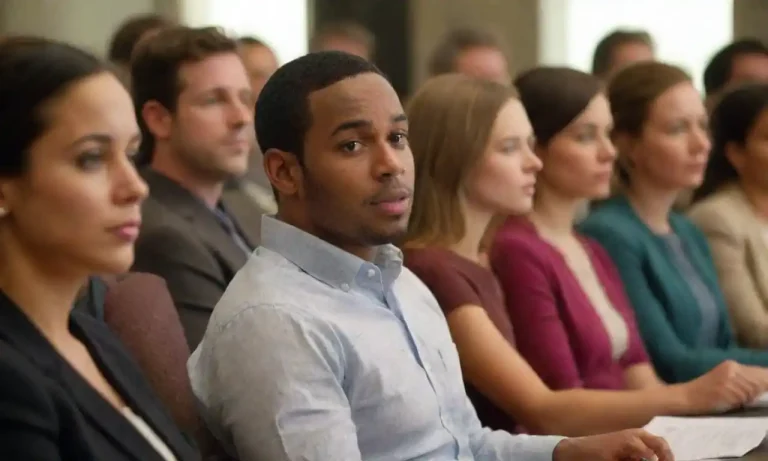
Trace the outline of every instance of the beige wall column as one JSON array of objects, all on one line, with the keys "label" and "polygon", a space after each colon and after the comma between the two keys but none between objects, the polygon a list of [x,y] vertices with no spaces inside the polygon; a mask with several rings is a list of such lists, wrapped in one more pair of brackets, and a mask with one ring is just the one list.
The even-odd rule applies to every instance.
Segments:
[{"label": "beige wall column", "polygon": [[53,39],[65,41],[84,48],[100,56],[104,56],[110,37],[122,21],[133,15],[154,12],[176,14],[178,0],[0,0],[0,34],[33,34]]},{"label": "beige wall column", "polygon": [[759,39],[768,44],[768,1],[764,0],[734,0],[734,38],[749,37],[754,37]]}]

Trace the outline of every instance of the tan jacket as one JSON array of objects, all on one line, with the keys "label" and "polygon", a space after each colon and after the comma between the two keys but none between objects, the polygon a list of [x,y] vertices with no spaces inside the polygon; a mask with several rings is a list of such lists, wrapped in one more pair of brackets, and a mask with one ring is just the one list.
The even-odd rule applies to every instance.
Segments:
[{"label": "tan jacket", "polygon": [[739,186],[729,186],[693,206],[690,211],[690,217],[706,235],[710,246],[736,334],[740,344],[747,347],[760,348],[768,348],[768,222],[761,222]]}]

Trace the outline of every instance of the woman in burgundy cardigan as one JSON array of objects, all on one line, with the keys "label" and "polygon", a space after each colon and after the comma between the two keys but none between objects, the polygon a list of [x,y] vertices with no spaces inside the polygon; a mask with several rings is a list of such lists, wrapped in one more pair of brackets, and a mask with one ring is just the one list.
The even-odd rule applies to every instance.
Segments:
[{"label": "woman in burgundy cardigan", "polygon": [[[444,311],[460,358],[470,396],[484,425],[499,429],[523,428],[529,432],[584,435],[642,426],[656,415],[705,413],[718,408],[729,408],[743,403],[755,393],[747,371],[728,364],[691,383],[666,387],[655,378],[650,388],[626,390],[620,385],[597,385],[586,379],[573,379],[565,385],[549,382],[552,375],[539,363],[529,364],[515,348],[515,335],[527,341],[538,334],[539,347],[548,348],[551,340],[562,346],[562,338],[527,331],[537,326],[512,322],[500,285],[481,257],[481,241],[495,215],[524,214],[532,209],[535,178],[542,163],[533,151],[533,133],[523,107],[511,88],[452,75],[432,79],[415,95],[409,106],[410,142],[416,165],[416,176],[413,209],[405,246],[405,264],[430,288]],[[632,330],[629,361],[649,370],[643,349]],[[605,377],[614,373],[612,366],[594,370],[595,382],[615,383],[617,379]],[[551,362],[551,369],[573,370],[577,366],[572,358]],[[550,279],[539,279],[532,288],[541,292],[554,289]],[[623,300],[620,285],[611,294]]]}]

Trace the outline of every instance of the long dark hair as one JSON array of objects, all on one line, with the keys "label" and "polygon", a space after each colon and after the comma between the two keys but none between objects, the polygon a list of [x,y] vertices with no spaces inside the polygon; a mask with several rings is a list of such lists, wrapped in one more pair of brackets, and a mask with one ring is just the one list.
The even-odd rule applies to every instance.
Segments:
[{"label": "long dark hair", "polygon": [[47,129],[49,121],[45,111],[46,105],[59,96],[72,85],[87,77],[107,70],[104,64],[94,56],[67,44],[40,38],[19,36],[0,39],[0,177],[13,177],[23,173],[27,165],[27,152],[30,146]]},{"label": "long dark hair", "polygon": [[727,146],[734,143],[740,146],[744,146],[749,135],[761,114],[768,108],[768,84],[760,83],[752,83],[738,87],[724,95],[712,112],[710,122],[713,144],[710,160],[709,160],[702,185],[694,192],[693,202],[701,200],[728,184],[735,182],[739,177],[738,173],[726,155]]}]

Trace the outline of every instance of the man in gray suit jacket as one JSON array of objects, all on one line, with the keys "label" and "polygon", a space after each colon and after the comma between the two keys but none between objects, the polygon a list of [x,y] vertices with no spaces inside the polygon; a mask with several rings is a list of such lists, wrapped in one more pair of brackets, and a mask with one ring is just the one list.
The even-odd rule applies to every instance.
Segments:
[{"label": "man in gray suit jacket", "polygon": [[162,31],[139,45],[132,64],[132,76],[134,101],[143,135],[142,148],[143,176],[150,188],[150,195],[143,207],[143,222],[133,270],[154,273],[165,279],[179,312],[191,348],[195,347],[202,337],[212,310],[235,273],[242,267],[259,240],[261,210],[233,178],[242,177],[248,166],[248,158],[255,144],[253,122],[254,100],[247,74],[237,52],[237,43],[214,28],[173,27]]}]

